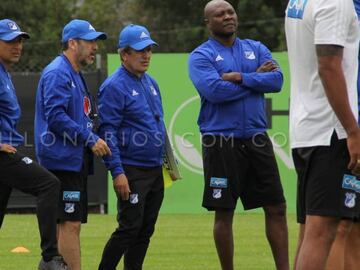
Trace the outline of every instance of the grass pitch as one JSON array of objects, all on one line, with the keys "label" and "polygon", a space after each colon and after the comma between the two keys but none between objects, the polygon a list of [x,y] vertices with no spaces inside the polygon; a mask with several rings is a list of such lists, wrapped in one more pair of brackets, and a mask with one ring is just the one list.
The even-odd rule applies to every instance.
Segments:
[{"label": "grass pitch", "polygon": [[[220,267],[212,237],[213,214],[160,214],[157,224],[155,233],[152,238],[143,269],[148,270],[219,270]],[[5,217],[4,225],[0,231],[0,270],[36,270],[40,258],[39,237],[35,215],[20,215],[10,214]],[[254,270],[270,270],[275,269],[270,249],[265,237],[264,226],[264,214],[253,214],[237,214],[234,218],[235,264],[235,269]],[[82,270],[96,270],[106,241],[117,225],[115,215],[99,215],[93,214],[89,216],[88,224],[82,226],[81,238],[82,252]],[[288,219],[290,250],[290,259],[293,260],[297,235],[297,227],[294,214],[289,214]],[[12,248],[23,246],[30,250],[30,253],[11,253]],[[117,268],[122,270],[122,261]]]}]

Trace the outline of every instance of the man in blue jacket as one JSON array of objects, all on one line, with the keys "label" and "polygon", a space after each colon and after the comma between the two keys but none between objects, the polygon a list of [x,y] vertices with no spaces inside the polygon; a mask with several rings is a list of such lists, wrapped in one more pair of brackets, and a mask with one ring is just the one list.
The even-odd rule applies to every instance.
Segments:
[{"label": "man in blue jacket", "polygon": [[115,270],[120,259],[124,254],[124,270],[141,270],[142,266],[151,237],[154,231],[155,225],[164,195],[164,187],[162,171],[162,159],[164,152],[165,128],[163,120],[163,112],[159,88],[155,80],[146,73],[149,66],[152,53],[152,46],[157,45],[151,38],[147,29],[143,26],[130,24],[120,32],[118,48],[122,64],[102,85],[99,91],[99,107],[100,121],[99,134],[107,141],[113,155],[104,158],[105,163],[113,178],[113,186],[118,198],[118,227],[112,235],[105,246],[98,270]]},{"label": "man in blue jacket", "polygon": [[39,265],[39,270],[63,270],[67,269],[65,264],[59,255],[57,247],[56,230],[56,221],[57,199],[59,192],[60,184],[57,178],[52,174],[28,157],[18,152],[17,147],[22,144],[24,140],[22,135],[17,132],[16,128],[21,112],[12,81],[8,71],[11,65],[18,62],[21,56],[23,45],[23,39],[29,39],[28,33],[22,32],[18,25],[13,21],[8,19],[4,19],[0,21],[0,227],[1,227],[9,197],[13,188],[17,189],[37,197],[37,216],[41,240],[42,258]]},{"label": "man in blue jacket", "polygon": [[61,180],[61,190],[59,198],[58,225],[58,239],[60,252],[71,270],[80,270],[81,266],[80,255],[80,225],[87,222],[87,176],[92,168],[92,156],[91,152],[99,156],[111,154],[107,144],[93,132],[93,115],[94,111],[89,92],[81,72],[82,68],[94,62],[98,39],[106,39],[106,33],[97,32],[89,22],[82,20],[72,20],[64,27],[62,35],[63,53],[57,57],[44,69],[39,82],[36,99],[35,130],[35,144],[37,157],[41,165],[52,171]]},{"label": "man in blue jacket", "polygon": [[288,239],[286,219],[286,204],[271,141],[266,132],[266,119],[264,94],[271,92],[280,92],[283,81],[283,76],[278,66],[274,61],[268,49],[262,43],[251,40],[242,40],[236,37],[236,31],[238,24],[237,16],[233,7],[228,2],[220,0],[209,1],[204,10],[205,22],[211,34],[210,39],[198,47],[191,53],[189,61],[189,75],[201,98],[201,106],[198,122],[202,136],[204,173],[205,183],[203,199],[203,206],[209,210],[215,211],[214,238],[221,265],[223,270],[233,270],[233,240],[232,227],[234,210],[239,197],[245,210],[263,207],[265,214],[266,232],[273,254],[277,269],[289,269],[288,254]]}]

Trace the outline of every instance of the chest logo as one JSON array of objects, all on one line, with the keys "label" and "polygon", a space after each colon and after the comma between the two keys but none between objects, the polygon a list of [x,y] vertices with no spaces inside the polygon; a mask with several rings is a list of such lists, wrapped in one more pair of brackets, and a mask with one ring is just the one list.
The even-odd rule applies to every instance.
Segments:
[{"label": "chest logo", "polygon": [[156,96],[157,94],[157,92],[155,88],[153,87],[155,86],[150,86],[150,91],[151,89],[152,94]]},{"label": "chest logo", "polygon": [[140,94],[135,90],[133,88],[132,92],[132,96],[136,96]]},{"label": "chest logo", "polygon": [[83,106],[84,112],[86,116],[90,116],[89,115],[91,112],[91,106],[90,99],[86,96],[84,96],[83,102]]},{"label": "chest logo", "polygon": [[225,60],[224,59],[222,56],[221,57],[219,53],[215,60],[216,62],[221,61]]},{"label": "chest logo", "polygon": [[257,59],[256,58],[254,51],[244,51],[245,58],[251,60]]}]

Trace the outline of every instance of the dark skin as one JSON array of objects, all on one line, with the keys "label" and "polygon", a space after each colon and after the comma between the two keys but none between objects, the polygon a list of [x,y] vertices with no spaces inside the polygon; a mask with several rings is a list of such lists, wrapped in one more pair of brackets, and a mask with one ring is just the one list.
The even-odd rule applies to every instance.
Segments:
[{"label": "dark skin", "polygon": [[[210,32],[211,37],[226,47],[232,47],[236,38],[236,32],[238,25],[238,19],[234,8],[227,2],[223,0],[214,0],[209,2],[205,7],[204,12],[205,23]],[[285,213],[286,213],[286,204],[279,204],[277,205],[269,205],[263,208],[265,214],[266,232],[267,237],[272,250],[277,270],[289,270],[287,229]],[[234,210],[215,209],[214,238],[222,270],[234,270],[233,260],[234,252],[234,247],[232,226]],[[221,75],[221,78],[226,81],[230,81],[236,83],[241,83],[242,79],[241,73],[237,72],[229,72]],[[256,72],[271,72],[279,68],[273,61],[267,61],[257,68]]]},{"label": "dark skin", "polygon": [[220,0],[213,0],[206,5],[204,9],[204,21],[208,28],[210,32],[212,37],[222,44],[228,47],[232,45],[236,38],[236,30],[238,26],[238,19],[236,13],[234,9],[228,2]]},{"label": "dark skin", "polygon": [[[204,21],[208,28],[210,32],[212,37],[220,43],[227,47],[232,46],[236,38],[236,32],[238,25],[238,18],[236,13],[232,5],[225,1],[221,0],[215,0],[208,2],[204,9]],[[240,83],[242,79],[241,73],[237,72],[230,72],[222,74],[222,79],[228,81]],[[271,61],[267,61],[260,66],[257,70],[257,72],[270,72],[275,70],[279,67],[275,63]]]},{"label": "dark skin", "polygon": [[347,140],[347,144],[350,156],[350,160],[348,167],[354,175],[360,176],[360,130],[356,120],[351,110],[348,97],[345,79],[342,69],[343,48],[335,45],[316,45],[316,51],[318,59],[319,73],[322,82],[329,102],[336,115],[344,128],[348,136]]}]

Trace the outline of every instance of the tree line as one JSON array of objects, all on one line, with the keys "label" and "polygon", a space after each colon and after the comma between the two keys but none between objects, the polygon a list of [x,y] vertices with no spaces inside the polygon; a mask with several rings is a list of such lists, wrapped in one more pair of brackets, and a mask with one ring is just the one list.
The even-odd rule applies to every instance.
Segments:
[{"label": "tree line", "polygon": [[[203,9],[208,0],[92,0],[15,0],[2,0],[0,7],[0,19],[9,18],[15,20],[23,30],[31,34],[31,39],[25,43],[24,48],[25,52],[22,58],[21,65],[23,70],[34,71],[40,70],[57,54],[61,51],[60,37],[62,29],[67,22],[75,18],[89,20],[98,31],[105,31],[108,35],[108,40],[99,43],[99,52],[104,56],[108,53],[115,53],[119,31],[125,26],[130,23],[145,25],[152,34],[152,38],[158,42],[160,46],[156,50],[156,52],[190,52],[202,42],[207,39],[208,33],[203,22]],[[243,38],[249,38],[261,41],[274,51],[285,50],[285,42],[283,26],[283,20],[286,1],[276,0],[269,1],[261,0],[229,0],[236,10],[239,20],[238,37]]]}]

